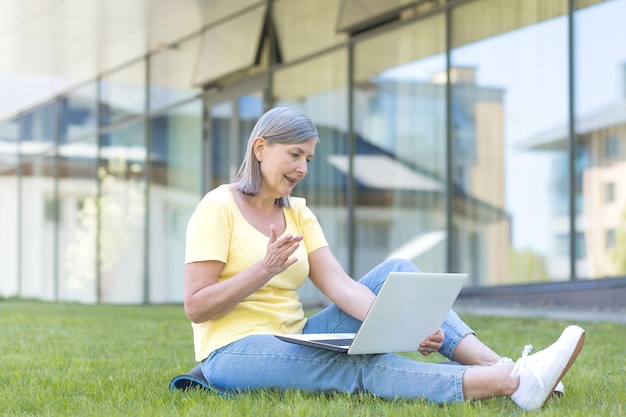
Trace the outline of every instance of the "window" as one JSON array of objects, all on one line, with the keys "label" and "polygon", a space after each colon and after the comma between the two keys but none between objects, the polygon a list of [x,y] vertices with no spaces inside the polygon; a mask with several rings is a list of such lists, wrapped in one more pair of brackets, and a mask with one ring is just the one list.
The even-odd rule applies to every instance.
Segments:
[{"label": "window", "polygon": [[149,237],[150,241],[149,288],[149,302],[170,302],[183,299],[183,272],[180,266],[184,263],[185,237],[186,225],[202,193],[202,101],[198,99],[178,107],[173,108],[168,112],[151,119],[150,165],[149,192]]},{"label": "window", "polygon": [[347,35],[336,30],[340,4],[341,0],[280,0],[274,2],[272,19],[275,23],[278,40],[280,57],[283,62],[291,62],[295,60],[331,47],[348,39]]},{"label": "window", "polygon": [[609,160],[614,159],[619,157],[619,139],[617,135],[611,135],[606,138],[604,145],[604,157]]},{"label": "window", "polygon": [[605,184],[605,203],[609,204],[615,202],[615,185],[614,181],[609,183]]},{"label": "window", "polygon": [[366,219],[361,219],[358,225],[357,233],[359,244],[368,247],[382,249],[380,248],[386,249],[389,244],[389,236],[390,226],[389,222]]},{"label": "window", "polygon": [[616,244],[616,234],[615,229],[608,229],[606,232],[606,247],[607,249],[611,249],[615,248]]},{"label": "window", "polygon": [[0,295],[5,296],[18,295],[18,251],[16,243],[18,239],[18,224],[19,220],[18,199],[19,194],[18,181],[18,146],[20,119],[16,118],[0,122],[0,184],[0,227],[0,275]]},{"label": "window", "polygon": [[253,66],[258,63],[259,50],[267,7],[262,5],[205,31],[202,36],[202,43],[195,70],[194,84],[198,85],[215,81],[219,78]]},{"label": "window", "polygon": [[48,197],[44,202],[44,217],[47,222],[56,222],[58,219],[58,211],[56,201],[56,199]]},{"label": "window", "polygon": [[[97,163],[98,147],[96,135],[85,139],[62,144],[59,148],[59,166],[58,185],[60,216],[58,224],[58,240],[57,259],[59,278],[59,299],[66,301],[97,302],[96,277],[96,261],[98,212],[97,185]],[[68,133],[83,130],[71,123],[66,125]]]},{"label": "window", "polygon": [[150,68],[150,86],[149,105],[151,110],[158,109],[190,98],[198,94],[200,89],[189,85],[194,73],[194,67],[197,57],[200,41],[200,37],[194,37],[189,40],[167,48],[152,56],[149,62]]},{"label": "window", "polygon": [[144,276],[145,224],[146,171],[145,166],[146,159],[144,123],[141,121],[104,134],[100,139],[102,145],[98,170],[100,192],[99,207],[100,232],[98,238],[100,280],[98,284],[99,297],[98,301],[103,302],[139,303],[143,301],[144,292],[143,280]]},{"label": "window", "polygon": [[600,1],[574,0],[574,53],[576,64],[574,81],[575,93],[574,109],[577,146],[585,147],[588,156],[584,159],[576,158],[576,230],[585,232],[586,258],[578,263],[576,273],[581,278],[590,278],[620,276],[624,275],[608,261],[612,245],[618,245],[616,232],[609,232],[606,228],[616,228],[621,221],[620,198],[625,161],[623,124],[624,118],[624,92],[620,87],[625,79],[626,52],[620,40],[626,38],[626,27],[623,23],[623,17],[626,13],[626,1]]},{"label": "window", "polygon": [[587,255],[586,256],[585,234],[581,232],[577,232],[576,235],[576,259],[578,260],[585,259]]},{"label": "window", "polygon": [[95,133],[97,125],[97,87],[96,83],[91,83],[83,87],[72,92],[60,100],[60,137],[59,139],[60,143],[66,143],[75,139],[89,137]]},{"label": "window", "polygon": [[[326,233],[329,244],[337,252],[338,260],[349,270],[349,261],[348,256],[350,249],[344,233],[345,228],[340,228],[338,224],[346,218],[345,186],[347,178],[348,157],[347,152],[347,84],[348,54],[346,49],[342,48],[279,70],[274,73],[273,84],[273,94],[275,98],[275,105],[291,107],[305,113],[316,126],[321,140],[316,149],[315,157],[309,166],[309,172],[306,178],[295,190],[296,195],[304,197]],[[355,276],[359,276],[364,272],[360,270],[351,272]]]},{"label": "window", "polygon": [[557,256],[564,257],[568,256],[569,252],[569,236],[565,234],[560,234],[556,236],[555,237],[555,250],[554,252]]},{"label": "window", "polygon": [[[452,197],[454,208],[452,220],[463,235],[471,230],[481,230],[485,271],[479,284],[512,283],[523,275],[529,281],[550,280],[563,280],[569,277],[570,235],[566,224],[569,213],[569,176],[567,131],[560,128],[567,115],[567,55],[563,47],[567,39],[567,2],[549,0],[538,2],[485,0],[466,2],[452,9],[449,81],[451,86],[453,184]],[[460,246],[459,253],[453,253],[456,270],[471,270],[472,248]],[[551,66],[539,66],[525,57],[531,55],[551,60]],[[508,260],[522,258],[531,254],[535,261],[516,264]],[[545,273],[536,274],[536,264],[545,264]],[[444,72],[438,82],[447,81]]]},{"label": "window", "polygon": [[105,77],[100,82],[100,88],[101,90],[99,110],[102,124],[106,126],[122,122],[141,115],[145,111],[146,103],[146,91],[145,87],[146,81],[145,60],[132,64]]}]

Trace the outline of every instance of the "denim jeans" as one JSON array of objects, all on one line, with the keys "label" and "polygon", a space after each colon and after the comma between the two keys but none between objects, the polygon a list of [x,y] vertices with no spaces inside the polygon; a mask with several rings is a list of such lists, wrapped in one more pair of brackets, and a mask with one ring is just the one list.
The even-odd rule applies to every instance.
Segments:
[{"label": "denim jeans", "polygon": [[[298,389],[316,392],[339,392],[350,393],[365,392],[383,398],[391,399],[398,398],[425,399],[439,404],[464,400],[462,388],[462,377],[468,365],[424,363],[394,354],[353,355],[298,345],[281,341],[272,335],[252,335],[234,342],[215,351],[201,363],[203,373],[209,382],[227,391],[240,391],[266,388],[285,389]],[[361,322],[348,315],[335,306],[331,305],[310,318],[302,333],[357,332]],[[460,340],[465,336],[474,332],[451,310],[442,324],[446,339],[438,352],[449,359]],[[418,271],[409,261],[393,259],[384,262],[364,276],[360,281],[377,294],[390,271]]]}]

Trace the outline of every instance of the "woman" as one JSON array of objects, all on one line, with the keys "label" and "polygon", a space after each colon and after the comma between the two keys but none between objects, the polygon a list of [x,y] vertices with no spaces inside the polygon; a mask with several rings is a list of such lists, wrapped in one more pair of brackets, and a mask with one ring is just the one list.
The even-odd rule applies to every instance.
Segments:
[{"label": "woman", "polygon": [[[393,354],[371,355],[349,355],[280,341],[272,334],[299,333],[356,332],[385,278],[392,271],[418,271],[412,263],[402,260],[386,261],[357,281],[348,276],[330,250],[320,226],[303,199],[290,196],[293,188],[306,176],[319,139],[316,128],[307,117],[289,108],[274,108],[261,117],[250,135],[244,160],[234,183],[222,185],[208,193],[199,204],[188,224],[184,292],[185,311],[193,326],[195,355],[207,380],[216,387],[234,391],[266,388],[300,389],[312,391],[367,392],[383,398],[418,398],[440,403],[508,395],[524,409],[538,408],[547,400],[579,352],[584,339],[584,330],[577,326],[568,326],[554,345],[528,357],[529,346],[517,364],[499,356],[476,338],[474,332],[451,310],[439,331],[422,342],[417,349],[424,355],[437,352],[452,360],[453,364],[423,363]],[[296,293],[307,277],[331,300],[332,305],[307,320]]]}]

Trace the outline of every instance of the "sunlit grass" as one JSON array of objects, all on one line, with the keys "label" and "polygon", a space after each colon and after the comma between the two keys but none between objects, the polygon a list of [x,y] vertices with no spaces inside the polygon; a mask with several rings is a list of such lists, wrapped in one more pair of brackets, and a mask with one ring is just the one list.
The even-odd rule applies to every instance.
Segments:
[{"label": "sunlit grass", "polygon": [[[3,299],[0,303],[0,415],[7,416],[196,416],[476,416],[495,416],[524,414],[515,404],[504,398],[439,406],[420,401],[385,401],[366,395],[320,395],[301,392],[260,391],[247,393],[231,399],[199,391],[169,392],[169,379],[194,367],[191,329],[181,306],[92,306]],[[537,413],[546,416],[625,416],[626,362],[623,355],[626,342],[626,326],[613,323],[580,323],[587,331],[585,347],[565,379],[566,394],[564,398],[551,401]],[[465,320],[478,331],[480,338],[501,354],[517,359],[524,344],[533,343],[536,351],[550,344],[568,323],[561,321],[540,319],[463,316]],[[433,355],[426,360],[437,361],[443,358]]]}]

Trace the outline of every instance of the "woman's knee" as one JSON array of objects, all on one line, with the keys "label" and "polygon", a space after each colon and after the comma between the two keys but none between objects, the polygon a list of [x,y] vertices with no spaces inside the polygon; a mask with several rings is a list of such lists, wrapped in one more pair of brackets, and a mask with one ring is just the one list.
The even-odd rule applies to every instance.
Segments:
[{"label": "woman's knee", "polygon": [[391,258],[384,261],[381,265],[385,265],[390,271],[403,272],[419,272],[419,268],[415,264],[408,260],[403,258]]},{"label": "woman's knee", "polygon": [[376,295],[390,272],[417,272],[420,270],[412,263],[406,259],[394,258],[384,261],[365,275],[359,281],[371,289]]}]

